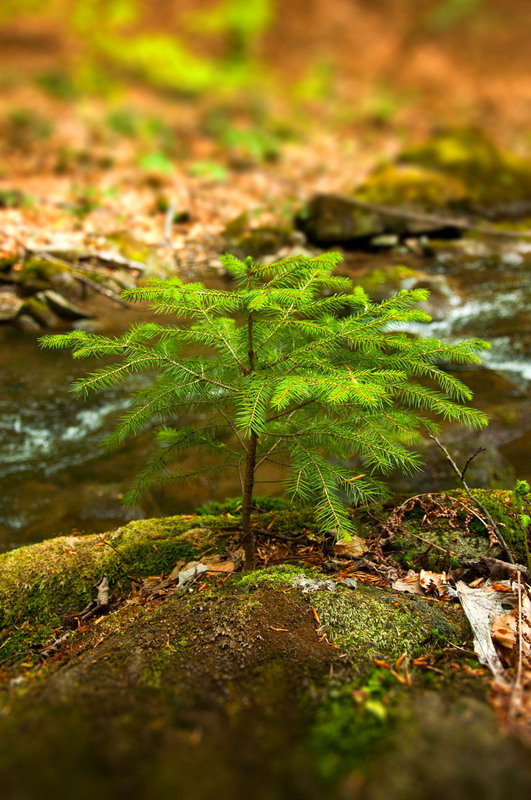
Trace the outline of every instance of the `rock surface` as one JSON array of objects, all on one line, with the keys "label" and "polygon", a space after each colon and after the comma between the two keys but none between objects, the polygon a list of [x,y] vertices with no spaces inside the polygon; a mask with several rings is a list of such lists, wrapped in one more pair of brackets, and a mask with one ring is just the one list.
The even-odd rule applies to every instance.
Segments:
[{"label": "rock surface", "polygon": [[[428,678],[411,660],[450,648],[453,665],[470,645],[466,619],[458,606],[361,584],[303,594],[300,577],[320,574],[307,565],[271,567],[253,572],[205,576],[190,585],[148,600],[139,587],[129,595],[130,578],[170,572],[174,563],[228,548],[234,517],[204,517],[137,521],[104,536],[64,537],[0,556],[0,622],[6,634],[4,651],[28,656],[28,632],[56,640],[59,635],[58,615],[69,609],[80,610],[104,574],[110,579],[113,602],[110,612],[63,634],[55,655],[33,670],[11,663],[0,722],[0,783],[4,800],[47,800],[61,795],[65,786],[75,799],[151,800],[166,795],[196,800],[246,798],[319,800],[444,799],[450,785],[455,800],[467,800],[472,795],[489,799],[531,791],[531,759],[519,745],[502,734],[485,699],[485,683],[468,679],[463,668],[444,664]],[[264,527],[278,519],[292,531],[311,520],[277,511],[259,517]]]},{"label": "rock surface", "polygon": [[2,288],[0,291],[0,322],[5,322],[13,320],[19,312],[23,304],[22,300],[11,288]]}]

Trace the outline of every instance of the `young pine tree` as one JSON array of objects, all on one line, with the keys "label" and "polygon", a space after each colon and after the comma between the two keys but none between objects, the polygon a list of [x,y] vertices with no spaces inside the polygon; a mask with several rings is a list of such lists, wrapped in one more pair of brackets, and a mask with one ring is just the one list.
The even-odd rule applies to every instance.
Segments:
[{"label": "young pine tree", "polygon": [[[174,321],[164,326],[150,322],[134,326],[118,339],[81,331],[43,337],[45,347],[72,347],[75,358],[115,356],[115,362],[79,381],[73,389],[84,394],[111,387],[134,372],[149,370],[158,373],[151,385],[133,394],[131,407],[107,442],[116,446],[154,421],[167,422],[156,435],[158,449],[145,465],[127,499],[131,504],[154,483],[189,477],[179,469],[179,452],[188,447],[213,449],[221,455],[220,464],[239,470],[243,490],[242,531],[247,569],[254,565],[254,539],[251,518],[253,488],[258,467],[268,460],[289,464],[290,476],[285,489],[295,499],[315,505],[316,520],[322,529],[334,528],[339,536],[348,536],[353,526],[341,497],[360,504],[386,493],[378,477],[395,468],[410,472],[420,466],[419,456],[410,449],[422,430],[437,431],[436,415],[474,427],[486,425],[485,415],[460,403],[471,398],[470,390],[439,366],[440,362],[477,363],[484,343],[476,340],[451,345],[434,339],[416,339],[397,329],[399,323],[430,320],[416,305],[427,298],[426,290],[402,291],[383,303],[372,303],[360,287],[353,288],[351,280],[331,274],[342,256],[333,252],[310,258],[297,256],[263,266],[227,255],[221,260],[236,282],[232,291],[209,289],[199,283],[183,283],[180,279],[152,280],[144,287],[124,292],[129,301],[150,301],[158,312],[173,315]],[[186,427],[179,420],[193,410],[208,413],[208,422]],[[353,456],[364,464],[354,473],[348,464]]]}]

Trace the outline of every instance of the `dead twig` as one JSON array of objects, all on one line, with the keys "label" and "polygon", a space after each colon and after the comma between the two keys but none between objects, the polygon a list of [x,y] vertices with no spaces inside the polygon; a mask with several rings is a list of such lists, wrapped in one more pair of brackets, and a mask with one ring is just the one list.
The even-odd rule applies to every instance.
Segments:
[{"label": "dead twig", "polygon": [[169,245],[171,244],[171,239],[173,224],[175,216],[176,210],[176,206],[171,202],[168,207],[164,217],[163,232],[163,238],[164,244]]},{"label": "dead twig", "polygon": [[410,535],[416,538],[433,548],[437,549],[444,553],[450,557],[455,556],[455,553],[451,550],[443,547],[411,531],[408,531],[409,535]]},{"label": "dead twig", "polygon": [[460,474],[461,480],[463,480],[466,472],[468,468],[474,459],[481,453],[485,451],[485,447],[480,447],[468,458]]},{"label": "dead twig", "polygon": [[105,264],[143,273],[145,271],[146,267],[144,263],[131,259],[125,257],[120,254],[102,251],[89,251],[78,255],[78,260],[82,261],[91,260],[95,260]]},{"label": "dead twig", "polygon": [[464,478],[464,474],[466,470],[466,466],[470,463],[470,458],[462,471],[461,471],[445,446],[435,435],[428,433],[428,437],[434,441],[445,456],[454,471],[458,476],[468,497],[478,506],[490,523],[499,541],[506,551],[508,561],[514,564],[514,559],[510,549],[501,532],[498,525],[495,521],[490,513],[483,503],[473,494]]},{"label": "dead twig", "polygon": [[81,275],[75,275],[74,278],[81,283],[88,286],[96,292],[105,296],[114,302],[127,309],[131,309],[131,305],[123,300],[115,293],[111,290],[103,286],[91,279]]}]

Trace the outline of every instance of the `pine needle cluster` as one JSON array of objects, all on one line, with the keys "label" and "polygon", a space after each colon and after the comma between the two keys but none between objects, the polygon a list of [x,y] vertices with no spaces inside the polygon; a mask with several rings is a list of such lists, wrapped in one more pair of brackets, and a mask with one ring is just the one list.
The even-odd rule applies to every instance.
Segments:
[{"label": "pine needle cluster", "polygon": [[[424,429],[437,434],[437,417],[479,428],[487,423],[483,413],[462,403],[472,397],[469,389],[440,365],[444,363],[479,363],[478,352],[487,346],[480,340],[453,343],[415,338],[400,330],[400,323],[429,321],[430,317],[416,306],[429,296],[424,289],[404,290],[380,303],[372,303],[366,293],[347,278],[332,274],[342,256],[332,252],[313,257],[294,256],[265,266],[226,255],[221,260],[234,279],[233,290],[210,289],[199,283],[184,283],[178,278],[149,281],[144,287],[128,290],[122,294],[127,301],[149,301],[157,312],[174,317],[168,324],[145,323],[132,326],[125,335],[114,339],[84,331],[42,337],[44,347],[72,347],[74,357],[114,357],[113,362],[74,384],[73,390],[82,394],[108,389],[139,370],[157,373],[151,385],[133,394],[131,406],[107,442],[112,447],[156,422],[164,425],[156,435],[158,448],[143,468],[126,499],[132,504],[153,484],[191,476],[178,468],[182,449],[204,447],[219,453],[219,469],[227,466],[239,471],[243,493],[242,525],[248,566],[253,564],[254,543],[250,515],[256,470],[267,461],[289,465],[290,475],[285,488],[290,497],[315,507],[316,520],[322,529],[335,529],[340,536],[347,536],[353,527],[344,501],[359,504],[381,497],[387,491],[381,477],[397,468],[408,473],[421,467],[419,456],[412,447]],[[208,410],[208,422],[185,427],[178,421],[194,412],[203,420]],[[348,462],[355,457],[364,467],[353,471]]]}]

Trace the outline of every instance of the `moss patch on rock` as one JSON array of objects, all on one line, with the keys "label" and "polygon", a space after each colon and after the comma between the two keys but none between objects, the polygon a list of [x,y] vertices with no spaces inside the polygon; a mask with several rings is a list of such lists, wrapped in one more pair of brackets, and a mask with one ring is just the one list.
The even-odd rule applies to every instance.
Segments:
[{"label": "moss patch on rock", "polygon": [[384,205],[404,205],[427,210],[453,209],[457,211],[480,212],[491,211],[513,215],[521,203],[521,212],[528,214],[531,194],[531,162],[499,150],[496,145],[479,131],[471,129],[454,129],[438,132],[423,144],[403,151],[393,163],[384,164],[376,168],[356,194],[360,199]]},{"label": "moss patch on rock", "polygon": [[413,164],[383,164],[372,172],[365,184],[356,193],[357,198],[374,204],[390,206],[408,206],[420,208],[426,211],[437,211],[453,205],[457,206],[466,202],[467,192],[465,185],[459,178],[439,172],[435,169]]},{"label": "moss patch on rock", "polygon": [[119,587],[122,591],[130,586],[130,576],[136,578],[170,571],[178,560],[189,560],[208,550],[221,549],[223,545],[212,529],[223,527],[223,518],[191,518],[174,517],[170,518],[135,521],[113,532],[101,535],[59,537],[0,555],[0,628],[25,622],[40,622],[57,621],[65,611],[80,611],[92,598],[95,586],[105,573],[108,577],[112,588]]},{"label": "moss patch on rock", "polygon": [[322,591],[312,593],[312,601],[316,608],[327,637],[358,667],[370,665],[373,658],[384,658],[395,659],[404,654],[413,657],[420,655],[423,650],[439,646],[445,643],[463,641],[468,635],[466,621],[460,608],[443,603],[433,604],[423,598],[394,593],[384,590],[361,585],[355,590],[340,587],[336,592]]}]

